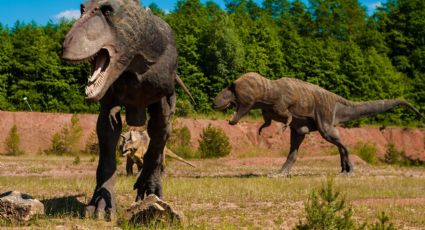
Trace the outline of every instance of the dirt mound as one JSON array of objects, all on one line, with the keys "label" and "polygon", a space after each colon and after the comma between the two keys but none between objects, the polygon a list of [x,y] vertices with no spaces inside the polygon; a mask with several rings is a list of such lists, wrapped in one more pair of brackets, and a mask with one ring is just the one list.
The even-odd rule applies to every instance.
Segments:
[{"label": "dirt mound", "polygon": [[[222,128],[229,137],[232,147],[232,152],[230,157],[250,156],[281,156],[286,154],[289,149],[289,129],[283,131],[280,124],[274,123],[269,127],[264,130],[260,137],[258,134],[258,129],[262,122],[241,122],[237,125],[233,126],[228,125],[228,121],[222,120],[192,119],[181,118],[176,120],[174,127],[180,127],[187,126],[192,134],[191,144],[194,148],[198,148],[198,142],[203,129],[209,125]],[[0,134],[0,153],[5,152],[5,141],[11,128],[16,124],[20,138],[21,146],[26,153],[33,154],[43,150],[48,149],[51,143],[52,136],[57,133],[65,126],[70,124],[72,114],[47,113],[9,112],[0,111],[0,128],[2,131]],[[339,128],[342,140],[349,148],[353,148],[360,142],[374,144],[377,149],[377,154],[382,157],[385,153],[389,143],[393,143],[397,149],[405,151],[408,156],[425,160],[425,130],[421,129],[393,128],[388,128],[381,130],[378,128],[366,127],[364,128],[350,128],[352,129]],[[330,150],[336,152],[336,148],[320,137],[319,133],[315,132],[307,136],[300,149],[301,156],[308,157],[313,156],[328,155]],[[78,116],[83,130],[83,134],[80,145],[83,150],[90,136],[95,129],[97,115],[81,114]]]}]

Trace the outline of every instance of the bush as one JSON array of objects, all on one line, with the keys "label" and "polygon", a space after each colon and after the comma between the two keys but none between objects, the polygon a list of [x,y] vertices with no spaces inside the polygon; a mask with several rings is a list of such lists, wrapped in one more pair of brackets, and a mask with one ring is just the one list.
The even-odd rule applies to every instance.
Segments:
[{"label": "bush", "polygon": [[100,151],[99,149],[99,145],[97,135],[95,129],[90,135],[90,136],[86,144],[84,151],[84,153],[92,155],[98,155]]},{"label": "bush", "polygon": [[50,149],[47,150],[46,153],[60,155],[64,154],[75,155],[79,153],[79,145],[82,134],[82,129],[80,125],[79,119],[77,115],[73,115],[71,118],[71,124],[63,128],[60,132],[55,134],[52,138],[52,143]]},{"label": "bush", "polygon": [[305,221],[300,221],[298,225],[296,225],[295,229],[304,230],[316,229],[316,230],[339,229],[350,229],[388,230],[395,230],[394,226],[384,212],[378,217],[378,221],[372,224],[362,223],[357,223],[352,219],[353,211],[350,207],[346,207],[345,197],[340,198],[340,192],[334,191],[333,182],[330,178],[326,185],[318,191],[313,191],[305,205],[306,218]]},{"label": "bush", "polygon": [[310,196],[309,199],[305,205],[306,219],[303,223],[301,220],[295,229],[305,230],[310,229],[355,229],[355,224],[351,218],[353,213],[352,209],[346,207],[345,198],[339,198],[340,194],[338,191],[334,191],[333,184],[333,180],[328,180],[327,184],[322,188],[318,191],[313,191]]},{"label": "bush", "polygon": [[193,106],[189,100],[179,99],[177,99],[176,104],[176,110],[175,115],[179,117],[185,117],[189,115],[194,112],[194,110]]},{"label": "bush", "polygon": [[384,162],[390,164],[396,164],[406,166],[424,166],[425,162],[418,158],[413,158],[409,156],[407,156],[405,152],[402,150],[397,150],[397,149],[393,143],[391,143],[387,145],[387,149],[386,153],[384,157]]},{"label": "bush", "polygon": [[400,163],[401,159],[401,155],[405,155],[400,151],[398,151],[393,143],[391,143],[387,145],[386,155],[385,153],[384,158],[384,162],[388,164],[396,164]]},{"label": "bush", "polygon": [[167,143],[167,147],[175,153],[180,156],[184,158],[195,158],[196,153],[195,152],[191,147],[190,142],[191,138],[191,134],[189,129],[185,126],[181,128],[176,128],[172,130],[170,137]]},{"label": "bush", "polygon": [[80,157],[78,156],[77,156],[74,158],[73,165],[79,165],[81,161]]},{"label": "bush", "polygon": [[390,217],[386,216],[385,212],[382,212],[380,216],[378,218],[378,222],[374,223],[375,224],[370,225],[368,229],[373,230],[397,230],[391,222],[389,222],[389,218]]},{"label": "bush", "polygon": [[372,143],[368,142],[369,143],[358,142],[354,148],[355,153],[362,159],[368,163],[371,164],[375,164],[379,161],[378,160],[376,156],[377,150],[375,146]]},{"label": "bush", "polygon": [[229,142],[229,138],[227,136],[221,128],[217,128],[210,125],[203,130],[199,144],[199,151],[202,158],[207,158],[220,157],[228,155],[231,151],[231,147]]},{"label": "bush", "polygon": [[20,138],[17,130],[17,126],[15,124],[10,130],[7,138],[6,139],[6,154],[12,156],[16,156],[24,154],[24,151],[20,149]]}]

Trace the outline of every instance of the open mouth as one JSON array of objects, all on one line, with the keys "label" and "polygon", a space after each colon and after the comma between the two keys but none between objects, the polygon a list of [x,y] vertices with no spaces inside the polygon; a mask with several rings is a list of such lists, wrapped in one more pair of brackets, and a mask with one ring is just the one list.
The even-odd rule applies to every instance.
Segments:
[{"label": "open mouth", "polygon": [[229,104],[219,105],[214,105],[214,109],[217,110],[222,111],[230,107],[231,103],[227,103]]},{"label": "open mouth", "polygon": [[86,93],[87,98],[91,98],[94,97],[100,93],[105,84],[106,80],[106,72],[109,66],[110,62],[110,56],[108,50],[105,48],[101,48],[100,51],[91,57],[90,58],[92,66],[92,74],[88,80],[88,83],[85,91]]}]

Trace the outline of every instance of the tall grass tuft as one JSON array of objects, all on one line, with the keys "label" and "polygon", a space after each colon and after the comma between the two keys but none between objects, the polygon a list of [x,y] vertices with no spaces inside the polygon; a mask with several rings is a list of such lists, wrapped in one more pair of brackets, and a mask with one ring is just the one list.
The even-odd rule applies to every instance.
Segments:
[{"label": "tall grass tuft", "polygon": [[376,164],[378,163],[378,159],[376,155],[377,151],[376,146],[369,142],[365,143],[363,142],[359,142],[355,145],[354,150],[354,152],[362,159],[366,162],[370,164]]},{"label": "tall grass tuft", "polygon": [[167,147],[175,153],[180,156],[184,158],[196,158],[197,156],[196,151],[193,150],[190,144],[191,136],[190,130],[185,126],[184,126],[180,128],[174,128],[171,133],[170,137],[167,143]]}]

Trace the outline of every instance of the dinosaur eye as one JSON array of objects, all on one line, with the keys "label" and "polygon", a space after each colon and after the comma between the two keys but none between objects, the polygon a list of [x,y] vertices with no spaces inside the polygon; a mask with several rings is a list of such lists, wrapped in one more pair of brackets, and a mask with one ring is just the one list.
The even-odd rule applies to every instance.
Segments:
[{"label": "dinosaur eye", "polygon": [[113,13],[113,9],[111,5],[102,5],[104,6],[100,6],[102,7],[100,8],[104,16],[109,16]]},{"label": "dinosaur eye", "polygon": [[86,11],[85,6],[82,4],[80,6],[80,10],[82,16]]}]

